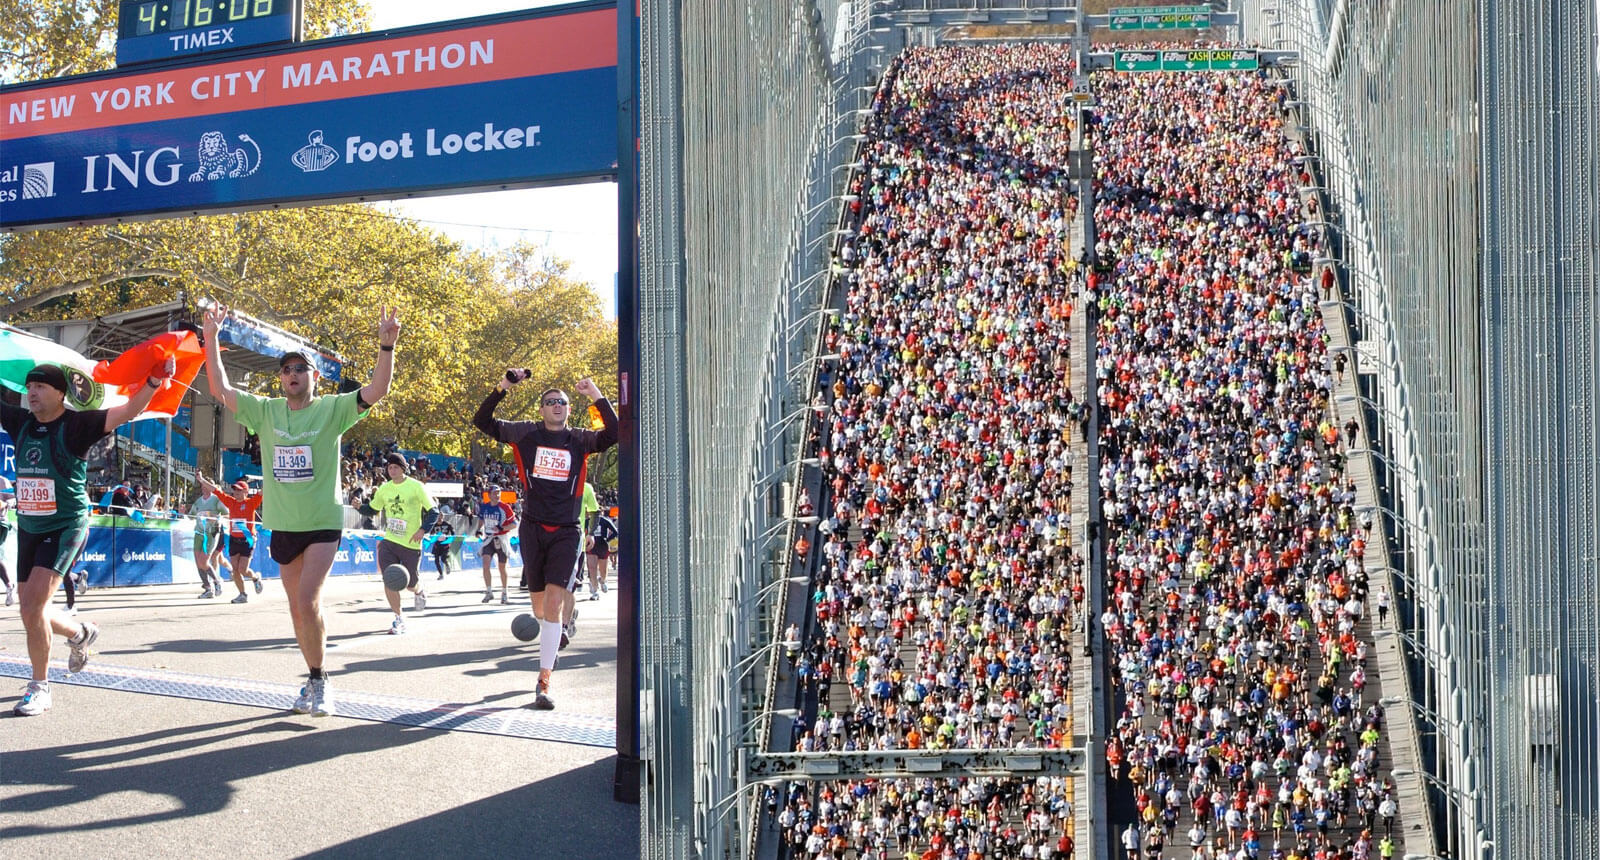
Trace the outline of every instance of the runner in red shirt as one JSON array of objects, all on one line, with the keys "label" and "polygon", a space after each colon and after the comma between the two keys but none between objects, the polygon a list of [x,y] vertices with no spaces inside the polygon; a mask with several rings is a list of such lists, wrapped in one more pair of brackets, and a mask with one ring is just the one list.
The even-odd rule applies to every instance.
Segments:
[{"label": "runner in red shirt", "polygon": [[248,482],[242,479],[235,482],[227,492],[213,484],[203,476],[198,476],[202,490],[214,494],[228,511],[227,553],[232,567],[232,579],[240,594],[231,602],[238,604],[246,603],[249,599],[243,580],[248,576],[253,583],[255,592],[260,595],[264,588],[259,575],[250,569],[256,541],[255,526],[262,499],[261,493],[251,493]]}]

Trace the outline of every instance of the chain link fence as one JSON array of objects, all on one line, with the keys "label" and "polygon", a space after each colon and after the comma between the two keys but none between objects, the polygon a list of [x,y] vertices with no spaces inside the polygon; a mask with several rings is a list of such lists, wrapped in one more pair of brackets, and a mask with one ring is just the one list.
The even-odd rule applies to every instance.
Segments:
[{"label": "chain link fence", "polygon": [[1369,425],[1383,428],[1374,463],[1385,491],[1415,714],[1421,722],[1426,785],[1444,849],[1454,857],[1592,857],[1600,854],[1596,674],[1600,672],[1596,487],[1596,255],[1597,9],[1592,0],[1561,0],[1540,6],[1492,0],[1479,4],[1262,0],[1246,16],[1249,32],[1266,46],[1300,50],[1295,104],[1321,162],[1311,166],[1329,195],[1335,261],[1346,286]]}]

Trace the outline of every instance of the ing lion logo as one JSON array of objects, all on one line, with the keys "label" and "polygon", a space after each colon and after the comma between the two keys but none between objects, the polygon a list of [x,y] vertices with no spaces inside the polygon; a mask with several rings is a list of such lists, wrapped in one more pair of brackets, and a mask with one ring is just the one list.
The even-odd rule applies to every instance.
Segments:
[{"label": "ing lion logo", "polygon": [[238,134],[239,140],[252,146],[255,150],[255,160],[252,166],[249,156],[241,146],[229,150],[226,137],[219,131],[209,131],[201,135],[199,146],[199,168],[187,177],[190,182],[228,178],[239,178],[251,175],[259,168],[261,160],[260,148],[248,134]]}]

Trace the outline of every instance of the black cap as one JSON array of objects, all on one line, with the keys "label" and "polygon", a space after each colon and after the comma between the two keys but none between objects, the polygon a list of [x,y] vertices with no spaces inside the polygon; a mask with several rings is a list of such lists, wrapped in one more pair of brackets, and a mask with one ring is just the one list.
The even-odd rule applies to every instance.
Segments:
[{"label": "black cap", "polygon": [[65,373],[59,366],[52,364],[38,364],[26,374],[25,383],[38,382],[49,385],[65,393],[69,391],[69,387]]},{"label": "black cap", "polygon": [[385,458],[385,465],[395,465],[399,466],[403,469],[409,471],[409,464],[406,458],[401,453],[390,453]]},{"label": "black cap", "polygon": [[308,351],[301,349],[291,349],[283,354],[280,358],[280,368],[292,360],[298,359],[309,366],[314,372],[318,367]]}]

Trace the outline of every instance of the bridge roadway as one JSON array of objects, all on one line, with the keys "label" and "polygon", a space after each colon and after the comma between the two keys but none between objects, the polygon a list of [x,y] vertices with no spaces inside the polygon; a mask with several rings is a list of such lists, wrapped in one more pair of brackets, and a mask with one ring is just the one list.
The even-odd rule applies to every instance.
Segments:
[{"label": "bridge roadway", "polygon": [[596,602],[579,599],[579,633],[557,666],[554,713],[527,711],[537,670],[538,643],[519,643],[510,634],[511,618],[528,610],[527,598],[483,605],[480,573],[456,571],[441,583],[428,570],[429,608],[409,615],[407,635],[387,636],[390,616],[377,575],[332,577],[325,590],[331,686],[340,716],[318,719],[287,711],[305,675],[277,580],[247,604],[197,599],[198,584],[92,590],[78,599],[80,616],[101,625],[101,637],[83,674],[65,674],[66,648],[57,646],[51,668],[54,708],[42,717],[11,716],[28,671],[18,606],[0,608],[0,675],[6,675],[0,720],[0,837],[7,856],[40,855],[150,857],[191,856],[292,857],[552,856],[566,859],[639,857],[639,808],[613,801],[616,591]]}]

